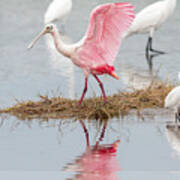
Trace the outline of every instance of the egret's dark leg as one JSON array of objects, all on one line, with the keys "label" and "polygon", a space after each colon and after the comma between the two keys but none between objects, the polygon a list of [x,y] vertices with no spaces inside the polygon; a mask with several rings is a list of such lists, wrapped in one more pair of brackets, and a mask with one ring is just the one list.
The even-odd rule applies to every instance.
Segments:
[{"label": "egret's dark leg", "polygon": [[149,66],[150,73],[151,71],[152,73],[153,65],[153,58],[160,55],[161,54],[148,54],[150,53],[146,54],[146,59]]},{"label": "egret's dark leg", "polygon": [[179,108],[178,106],[177,111],[175,115],[176,123],[180,122],[180,106]]},{"label": "egret's dark leg", "polygon": [[180,123],[180,115],[177,113],[175,113],[175,121],[176,123]]},{"label": "egret's dark leg", "polygon": [[152,46],[152,37],[150,37],[149,36],[148,41],[146,48],[146,54],[150,53],[149,52],[149,51],[160,54],[165,54],[165,52],[153,49]]},{"label": "egret's dark leg", "polygon": [[80,99],[78,103],[78,106],[82,104],[81,103],[83,100],[85,93],[86,95],[87,89],[87,83],[88,79],[89,78],[85,77],[85,84],[83,92]]},{"label": "egret's dark leg", "polygon": [[147,43],[146,50],[146,59],[149,66],[150,72],[152,69],[152,59],[150,53],[149,55],[150,47],[150,43],[149,38]]},{"label": "egret's dark leg", "polygon": [[146,47],[146,57],[148,60],[150,48],[150,38],[149,36],[148,41]]},{"label": "egret's dark leg", "polygon": [[149,53],[146,53],[146,58],[149,68],[150,71],[152,71],[153,67],[153,62],[152,61],[153,55],[149,55]]},{"label": "egret's dark leg", "polygon": [[175,113],[175,121],[177,124],[178,120],[178,115],[179,114]]},{"label": "egret's dark leg", "polygon": [[100,81],[98,77],[94,74],[93,76],[94,76],[98,83],[100,87],[104,98],[104,102],[108,101],[107,100],[106,96],[102,82]]}]

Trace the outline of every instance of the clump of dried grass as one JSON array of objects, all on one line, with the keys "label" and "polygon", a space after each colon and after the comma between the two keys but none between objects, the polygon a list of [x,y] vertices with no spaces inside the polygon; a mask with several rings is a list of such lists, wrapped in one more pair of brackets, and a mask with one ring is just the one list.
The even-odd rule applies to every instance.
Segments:
[{"label": "clump of dried grass", "polygon": [[106,120],[113,117],[117,117],[122,116],[128,114],[130,110],[134,109],[138,112],[146,108],[162,108],[164,104],[164,100],[166,96],[169,92],[174,86],[170,84],[161,83],[155,86],[152,85],[148,88],[144,90],[140,90],[132,92],[121,92],[112,96],[107,96],[108,103],[104,104],[102,97],[97,98],[93,98],[85,99],[80,107],[77,106],[77,100],[72,100],[60,97],[49,98],[46,96],[40,96],[40,100],[36,102],[31,101],[25,102],[21,102],[11,107],[5,109],[1,109],[0,113],[5,113],[16,116],[20,119],[35,119],[33,118],[47,119],[51,118],[58,119],[68,119],[72,118],[79,119],[97,119]]}]

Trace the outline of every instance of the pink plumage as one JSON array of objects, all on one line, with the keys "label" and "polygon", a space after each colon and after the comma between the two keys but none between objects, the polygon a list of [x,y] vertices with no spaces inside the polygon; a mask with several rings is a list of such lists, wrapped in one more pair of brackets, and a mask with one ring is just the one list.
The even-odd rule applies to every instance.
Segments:
[{"label": "pink plumage", "polygon": [[105,101],[106,101],[106,96],[103,85],[97,76],[97,75],[108,74],[114,78],[119,79],[119,77],[115,74],[114,69],[113,63],[118,52],[119,47],[121,43],[122,37],[125,31],[127,31],[131,24],[134,18],[134,7],[129,3],[111,3],[96,7],[91,14],[89,26],[86,34],[83,39],[79,42],[75,44],[71,45],[64,44],[61,38],[55,25],[51,24],[50,25],[46,25],[45,29],[41,32],[39,36],[35,38],[33,42],[29,46],[31,49],[36,41],[43,35],[47,33],[51,33],[52,37],[53,37],[55,46],[58,51],[65,56],[71,59],[73,63],[83,69],[85,77],[85,86],[79,102],[78,104],[80,105],[82,101],[87,90],[87,83],[89,74],[92,74],[98,83],[100,87]]},{"label": "pink plumage", "polygon": [[81,123],[86,139],[86,149],[84,153],[76,159],[73,163],[69,163],[64,169],[64,170],[74,172],[80,172],[72,179],[81,180],[118,180],[117,173],[117,172],[121,170],[118,163],[117,158],[117,152],[118,146],[120,142],[120,138],[114,142],[110,144],[101,144],[100,146],[100,142],[103,140],[107,126],[107,122],[104,123],[103,127],[98,140],[96,141],[96,145],[92,146],[90,145],[89,134],[88,130],[85,125],[83,121],[78,121]]},{"label": "pink plumage", "polygon": [[89,25],[84,41],[83,45],[80,50],[78,54],[79,56],[79,61],[86,61],[86,63],[85,68],[89,69],[95,69],[99,66],[103,67],[103,65],[105,66],[110,65],[108,66],[113,66],[113,62],[118,52],[119,47],[121,43],[122,38],[122,34],[128,29],[132,22],[134,18],[134,10],[133,12],[134,7],[128,3],[115,3],[113,4],[107,4],[100,6],[96,8],[92,11]]}]

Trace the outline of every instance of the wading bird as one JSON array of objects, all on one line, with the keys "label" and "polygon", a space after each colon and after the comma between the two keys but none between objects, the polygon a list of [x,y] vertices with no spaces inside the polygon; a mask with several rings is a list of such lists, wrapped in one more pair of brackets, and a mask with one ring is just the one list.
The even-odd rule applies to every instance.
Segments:
[{"label": "wading bird", "polygon": [[152,48],[152,42],[154,33],[168,18],[173,12],[176,6],[176,0],[162,0],[164,1],[159,1],[152,4],[148,6],[142,10],[138,13],[137,14],[132,24],[132,25],[126,33],[125,31],[124,38],[125,38],[134,34],[147,33],[149,33],[149,36],[148,41],[146,47],[146,55],[149,54],[149,51],[154,52],[160,54],[164,54],[164,52],[163,51],[159,51]]},{"label": "wading bird", "polygon": [[71,11],[72,7],[72,0],[53,0],[48,7],[48,8],[44,16],[44,23],[47,24],[54,22],[58,20],[60,20],[62,24],[64,24],[67,18],[67,17]]},{"label": "wading bird", "polygon": [[113,63],[118,52],[119,47],[121,42],[123,33],[129,28],[134,18],[134,8],[131,4],[127,3],[108,3],[110,4],[105,4],[97,7],[93,10],[91,14],[89,26],[86,35],[77,43],[70,45],[66,44],[62,41],[60,36],[55,25],[51,24],[46,25],[44,30],[35,38],[29,46],[29,48],[32,48],[36,41],[42,36],[47,33],[50,33],[53,37],[56,48],[59,52],[65,56],[70,58],[75,65],[79,66],[83,70],[85,78],[85,86],[82,94],[78,104],[80,105],[82,101],[87,90],[88,75],[92,74],[99,84],[105,101],[106,103],[106,97],[103,85],[97,76],[98,75],[107,74],[117,79],[119,79],[114,70]]},{"label": "wading bird", "polygon": [[[178,120],[180,123],[180,86],[178,86],[176,87],[170,91],[170,93],[166,96],[165,101],[165,108],[170,108],[174,109],[175,113],[175,120],[177,124]],[[178,77],[180,80],[180,74],[179,72]]]}]

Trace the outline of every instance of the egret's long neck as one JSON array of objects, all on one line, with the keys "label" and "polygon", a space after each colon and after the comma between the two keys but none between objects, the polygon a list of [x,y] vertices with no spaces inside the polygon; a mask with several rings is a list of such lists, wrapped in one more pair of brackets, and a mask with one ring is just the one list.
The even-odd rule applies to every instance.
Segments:
[{"label": "egret's long neck", "polygon": [[55,28],[53,32],[51,32],[51,34],[53,38],[56,49],[62,54],[67,57],[70,57],[71,55],[72,50],[71,46],[68,45],[63,42],[57,29]]}]

